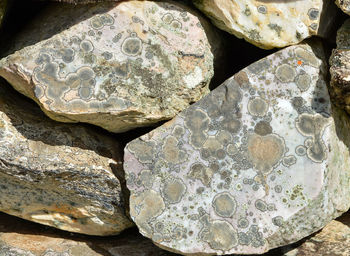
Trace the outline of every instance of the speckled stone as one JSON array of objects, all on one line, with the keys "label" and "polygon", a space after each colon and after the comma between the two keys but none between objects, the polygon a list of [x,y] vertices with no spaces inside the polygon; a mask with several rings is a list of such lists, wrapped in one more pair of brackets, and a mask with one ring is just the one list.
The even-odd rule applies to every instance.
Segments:
[{"label": "speckled stone", "polygon": [[350,15],[350,1],[348,0],[336,0],[335,2],[338,7],[345,13],[349,15]]},{"label": "speckled stone", "polygon": [[[331,25],[328,21],[335,17],[328,15],[322,15],[327,11],[332,12],[333,8],[329,5],[325,6],[325,0],[295,1],[272,1],[240,0],[193,0],[195,5],[212,19],[213,23],[218,27],[261,48],[268,49],[296,44],[313,35],[322,35],[328,28],[319,26],[325,26]],[[327,20],[327,23],[322,21]]]},{"label": "speckled stone", "polygon": [[124,162],[127,184],[131,192],[130,203],[130,213],[141,233],[163,248],[183,254],[223,254],[240,253],[244,254],[263,253],[273,248],[292,243],[317,231],[349,208],[350,204],[350,138],[349,134],[350,120],[342,110],[331,106],[325,79],[327,72],[322,46],[316,42],[310,45],[302,44],[286,48],[250,65],[229,79],[207,96],[181,113],[171,121],[143,136],[129,143],[125,149]]},{"label": "speckled stone", "polygon": [[121,168],[121,161],[122,153],[116,140],[79,125],[57,123],[46,117],[38,107],[28,99],[16,94],[8,84],[1,80],[0,89],[0,211],[29,220],[61,229],[81,233],[93,235],[108,235],[117,234],[134,224],[125,215],[125,205],[120,182],[116,176],[122,177]]},{"label": "speckled stone", "polygon": [[334,102],[339,106],[346,109],[349,114],[350,112],[350,19],[348,19],[337,32],[337,48],[333,50],[330,59],[330,68],[331,80],[330,87],[331,95],[334,99]]},{"label": "speckled stone", "polygon": [[101,237],[87,236],[60,231],[37,224],[26,221],[7,215],[0,213],[0,255],[3,256],[108,256],[174,256],[174,254],[164,251],[155,246],[150,240],[143,237],[138,233],[136,229],[130,229],[117,236]]},{"label": "speckled stone", "polygon": [[[36,101],[47,115],[58,121],[67,122],[85,122],[100,126],[112,132],[121,132],[137,127],[150,125],[171,118],[209,92],[208,85],[213,75],[213,51],[218,48],[209,44],[206,32],[203,27],[206,23],[210,34],[209,24],[187,7],[174,2],[126,1],[119,3],[103,3],[95,5],[83,5],[75,6],[60,4],[52,4],[17,40],[16,46],[24,45],[20,50],[0,61],[0,75],[10,82],[17,90]],[[33,42],[33,36],[38,40]]]}]

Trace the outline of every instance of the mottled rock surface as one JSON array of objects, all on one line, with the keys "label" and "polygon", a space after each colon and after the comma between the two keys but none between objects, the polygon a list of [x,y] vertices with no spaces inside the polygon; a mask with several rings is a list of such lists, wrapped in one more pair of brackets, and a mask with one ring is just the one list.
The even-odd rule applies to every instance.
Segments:
[{"label": "mottled rock surface", "polygon": [[299,1],[282,1],[230,0],[193,0],[194,4],[208,16],[212,19],[213,23],[218,27],[241,38],[243,38],[249,42],[259,47],[266,49],[270,49],[276,47],[283,47],[301,42],[303,40],[313,35],[322,35],[328,30],[329,22],[335,16],[329,15],[323,15],[326,22],[321,21],[321,13],[327,11],[332,11],[332,6],[328,5],[324,10],[323,6],[325,1],[321,0]]},{"label": "mottled rock surface", "polygon": [[288,252],[284,256],[346,256],[350,255],[350,214],[348,213],[338,219],[331,222],[318,233],[312,237],[308,239],[295,249]]},{"label": "mottled rock surface", "polygon": [[336,0],[335,2],[338,7],[345,13],[349,15],[350,15],[350,1],[348,0]]},{"label": "mottled rock surface", "polygon": [[211,33],[203,28],[204,21],[196,16],[190,9],[175,2],[127,1],[119,3],[103,3],[96,5],[81,5],[73,7],[70,5],[52,4],[17,40],[16,48],[20,50],[0,61],[0,75],[10,82],[17,90],[36,101],[47,115],[58,121],[69,122],[85,122],[97,125],[113,132],[121,132],[136,127],[149,125],[172,117],[182,110],[208,93],[208,85],[213,75],[213,52],[217,49],[209,44],[206,32]]},{"label": "mottled rock surface", "polygon": [[117,236],[105,237],[101,237],[87,236],[60,231],[37,224],[28,222],[11,216],[0,213],[0,255],[3,256],[168,256],[175,255],[159,249],[150,240],[146,239],[139,234],[136,229],[128,230]]},{"label": "mottled rock surface", "polygon": [[107,235],[116,234],[133,225],[125,215],[125,201],[123,197],[121,183],[116,176],[122,177],[121,168],[121,161],[122,153],[116,140],[106,136],[100,135],[95,131],[79,125],[57,123],[46,117],[38,107],[28,99],[16,94],[10,86],[1,79],[0,84],[0,211],[29,220],[69,231],[94,235]]},{"label": "mottled rock surface", "polygon": [[325,79],[327,72],[322,47],[316,43],[312,46],[303,44],[286,48],[245,68],[198,102],[169,122],[127,145],[124,156],[127,185],[131,192],[130,205],[130,214],[143,235],[150,238],[161,247],[184,254],[199,254],[262,253],[274,248],[297,241],[317,231],[350,207],[350,171],[349,138],[350,121],[342,110],[331,106]]},{"label": "mottled rock surface", "polygon": [[350,19],[348,19],[337,32],[337,48],[333,50],[330,59],[330,72],[331,76],[330,91],[335,103],[339,106],[346,109],[349,114],[350,112]]}]

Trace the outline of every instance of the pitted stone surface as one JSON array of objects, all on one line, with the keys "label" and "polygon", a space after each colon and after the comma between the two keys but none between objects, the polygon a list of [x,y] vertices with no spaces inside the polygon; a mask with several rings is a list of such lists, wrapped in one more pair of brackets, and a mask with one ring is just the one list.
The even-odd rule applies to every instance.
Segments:
[{"label": "pitted stone surface", "polygon": [[[17,40],[17,45],[32,40],[32,34],[38,33],[44,37],[54,31],[54,35],[25,47],[0,61],[0,75],[6,79],[19,91],[37,102],[47,115],[58,121],[69,122],[85,122],[97,125],[113,132],[122,132],[136,127],[149,125],[172,117],[209,92],[208,85],[213,75],[213,53],[215,47],[211,48],[203,24],[208,24],[202,19],[194,15],[192,10],[175,2],[128,1],[119,3],[103,3],[91,6],[84,5],[74,6],[57,4],[44,11],[44,15],[34,22],[30,29]],[[67,25],[66,17],[74,17],[75,25]],[[63,18],[63,24],[57,22]]]},{"label": "pitted stone surface", "polygon": [[349,15],[350,15],[350,1],[348,0],[336,0],[335,2],[338,7],[345,13]]},{"label": "pitted stone surface", "polygon": [[10,86],[1,79],[0,94],[0,211],[39,223],[74,232],[93,235],[109,235],[116,234],[133,225],[125,214],[125,205],[120,182],[115,175],[121,176],[121,152],[117,141],[81,126],[77,125],[57,123],[46,117],[36,105],[20,95],[16,94]]},{"label": "pitted stone surface", "polygon": [[[283,1],[231,0],[193,0],[194,4],[211,18],[214,24],[218,27],[241,38],[243,38],[249,42],[259,47],[266,49],[270,49],[276,47],[283,47],[301,42],[303,40],[313,35],[317,35],[322,34],[328,28],[319,26],[328,26],[330,23],[323,23],[320,19],[322,13],[328,9],[323,10],[323,0],[297,1]],[[325,19],[332,19],[331,15]]]},{"label": "pitted stone surface", "polygon": [[[182,112],[171,121],[127,145],[124,156],[127,185],[131,192],[130,207],[132,217],[142,234],[163,248],[183,254],[223,254],[240,253],[245,254],[262,253],[270,249],[294,242],[315,232],[350,207],[350,170],[349,137],[350,121],[342,110],[331,106],[325,79],[327,72],[322,47],[314,42],[313,46],[306,44],[288,47],[249,66],[238,73],[201,100]],[[301,87],[297,82],[300,76],[308,77],[309,84]]]},{"label": "pitted stone surface", "polygon": [[330,87],[331,95],[334,99],[334,102],[339,106],[346,109],[349,114],[350,112],[350,19],[348,19],[337,32],[337,48],[333,50],[330,59],[330,68],[331,80]]}]

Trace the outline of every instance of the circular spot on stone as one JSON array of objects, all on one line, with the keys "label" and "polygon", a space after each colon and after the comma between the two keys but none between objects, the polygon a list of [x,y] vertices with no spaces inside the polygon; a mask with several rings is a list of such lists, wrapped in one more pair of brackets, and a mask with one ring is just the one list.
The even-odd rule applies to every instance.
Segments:
[{"label": "circular spot on stone", "polygon": [[295,156],[291,155],[289,156],[287,156],[283,158],[282,163],[284,166],[289,167],[295,164],[297,160]]},{"label": "circular spot on stone", "polygon": [[240,218],[238,221],[238,227],[243,229],[248,227],[249,226],[249,222],[247,218]]},{"label": "circular spot on stone", "polygon": [[136,37],[127,37],[122,44],[121,48],[123,53],[129,56],[136,56],[141,54],[142,48],[142,42],[140,38]]},{"label": "circular spot on stone", "polygon": [[259,5],[257,9],[259,13],[266,14],[267,12],[267,7],[263,5],[260,5],[260,7]]},{"label": "circular spot on stone", "polygon": [[277,226],[280,227],[283,225],[283,217],[279,216],[272,218],[272,223]]},{"label": "circular spot on stone", "polygon": [[261,116],[259,117],[265,116],[268,110],[269,105],[268,104],[265,100],[260,97],[257,97],[250,100],[249,99],[248,105],[248,109],[249,113],[253,116]]},{"label": "circular spot on stone", "polygon": [[233,144],[229,144],[227,147],[227,153],[231,156],[232,156],[238,153],[238,151],[237,147]]},{"label": "circular spot on stone", "polygon": [[303,92],[307,91],[310,87],[311,82],[311,78],[310,75],[309,75],[305,73],[306,74],[301,74],[297,76],[296,80],[296,84],[300,91]]},{"label": "circular spot on stone", "polygon": [[182,23],[179,21],[175,19],[171,22],[171,26],[175,29],[181,29],[182,27]]},{"label": "circular spot on stone", "polygon": [[227,251],[231,249],[235,246],[237,245],[238,241],[237,237],[237,233],[233,227],[228,222],[219,220],[215,220],[209,224],[208,230],[204,230],[207,232],[202,232],[201,236],[203,241],[207,242],[212,249],[217,250]]},{"label": "circular spot on stone", "polygon": [[92,89],[88,87],[80,87],[79,90],[79,94],[80,98],[84,100],[89,100],[87,99],[91,98],[92,94]]},{"label": "circular spot on stone", "polygon": [[104,25],[102,19],[98,16],[93,17],[90,21],[90,24],[92,28],[97,29],[97,30],[102,28]]},{"label": "circular spot on stone", "polygon": [[40,86],[36,85],[34,91],[35,95],[37,98],[41,98],[44,94],[44,91]]},{"label": "circular spot on stone", "polygon": [[224,192],[215,196],[212,204],[215,211],[218,216],[223,217],[232,217],[236,210],[236,202],[233,196],[231,196],[228,192]]},{"label": "circular spot on stone", "polygon": [[300,156],[304,156],[306,154],[307,150],[305,146],[301,145],[297,146],[295,150],[296,154]]},{"label": "circular spot on stone", "polygon": [[80,47],[82,51],[87,52],[91,52],[93,49],[94,48],[92,43],[90,43],[92,42],[88,40],[84,40],[80,43]]},{"label": "circular spot on stone", "polygon": [[274,188],[275,192],[277,193],[281,193],[282,191],[282,186],[280,185],[276,185]]},{"label": "circular spot on stone", "polygon": [[316,23],[312,23],[309,27],[313,30],[317,30],[318,26],[318,24]]},{"label": "circular spot on stone", "polygon": [[89,67],[84,67],[80,68],[77,72],[77,74],[81,80],[89,80],[95,77],[95,74],[93,70]]},{"label": "circular spot on stone", "polygon": [[103,52],[102,55],[105,59],[105,60],[109,60],[112,59],[113,56],[112,53],[108,52]]},{"label": "circular spot on stone", "polygon": [[169,24],[174,20],[172,19],[174,19],[172,14],[168,13],[167,12],[164,16],[163,14],[162,20],[164,23]]},{"label": "circular spot on stone", "polygon": [[259,199],[257,201],[256,199],[255,206],[255,207],[259,210],[263,212],[267,211],[267,207],[268,209],[267,205],[263,200]]},{"label": "circular spot on stone", "polygon": [[100,18],[104,26],[105,25],[110,26],[114,24],[114,19],[111,15],[107,14],[104,14],[100,16]]},{"label": "circular spot on stone", "polygon": [[186,191],[186,187],[182,180],[178,179],[172,179],[165,182],[162,188],[162,194],[165,200],[170,203],[172,204],[180,202]]},{"label": "circular spot on stone", "polygon": [[308,15],[311,21],[312,20],[317,20],[319,16],[319,10],[315,8],[311,8],[310,10],[309,8]]},{"label": "circular spot on stone", "polygon": [[269,123],[265,121],[259,121],[261,122],[257,123],[254,129],[254,132],[262,136],[264,136],[272,133],[272,128],[270,124],[271,123]]},{"label": "circular spot on stone", "polygon": [[253,164],[255,168],[256,168],[265,174],[270,172],[275,165],[278,164],[285,152],[285,144],[283,138],[280,137],[274,134],[270,134],[265,136],[261,136],[257,134],[251,134],[248,139],[248,156]]},{"label": "circular spot on stone", "polygon": [[284,83],[291,82],[293,81],[296,76],[296,72],[294,68],[288,64],[281,64],[276,70],[275,74],[278,80],[279,80]]}]

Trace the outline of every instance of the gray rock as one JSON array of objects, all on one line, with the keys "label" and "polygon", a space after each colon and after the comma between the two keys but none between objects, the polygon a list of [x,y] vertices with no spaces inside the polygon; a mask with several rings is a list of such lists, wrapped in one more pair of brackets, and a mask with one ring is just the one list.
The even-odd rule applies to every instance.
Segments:
[{"label": "gray rock", "polygon": [[15,48],[19,50],[0,61],[0,75],[10,82],[17,90],[36,101],[47,115],[53,119],[64,122],[84,122],[94,124],[113,132],[121,132],[137,127],[150,125],[173,117],[179,112],[208,93],[208,86],[213,74],[213,54],[218,48],[220,40],[217,36],[215,43],[211,46],[208,39],[213,31],[208,22],[200,17],[188,7],[175,2],[156,1],[127,1],[119,3],[102,3],[95,5],[83,5],[75,6],[59,4],[50,5],[16,41]]},{"label": "gray rock", "polygon": [[38,107],[27,99],[13,92],[12,88],[2,79],[0,85],[0,211],[39,223],[74,232],[95,235],[109,235],[116,234],[133,225],[125,214],[125,201],[123,197],[121,183],[116,176],[122,177],[121,161],[122,153],[116,140],[80,125],[64,124],[53,121],[44,115]]},{"label": "gray rock", "polygon": [[246,254],[263,253],[271,249],[295,242],[319,230],[350,207],[350,138],[349,133],[350,121],[345,112],[331,105],[326,84],[326,61],[321,45],[315,42],[311,44],[302,44],[286,48],[252,64],[235,75],[205,97],[181,113],[171,121],[128,144],[124,156],[127,185],[131,192],[130,203],[130,213],[141,233],[163,248],[187,255]]},{"label": "gray rock", "polygon": [[350,19],[348,19],[337,32],[337,48],[333,50],[330,59],[330,70],[331,78],[330,87],[330,91],[335,103],[340,107],[344,108],[350,114]]}]

